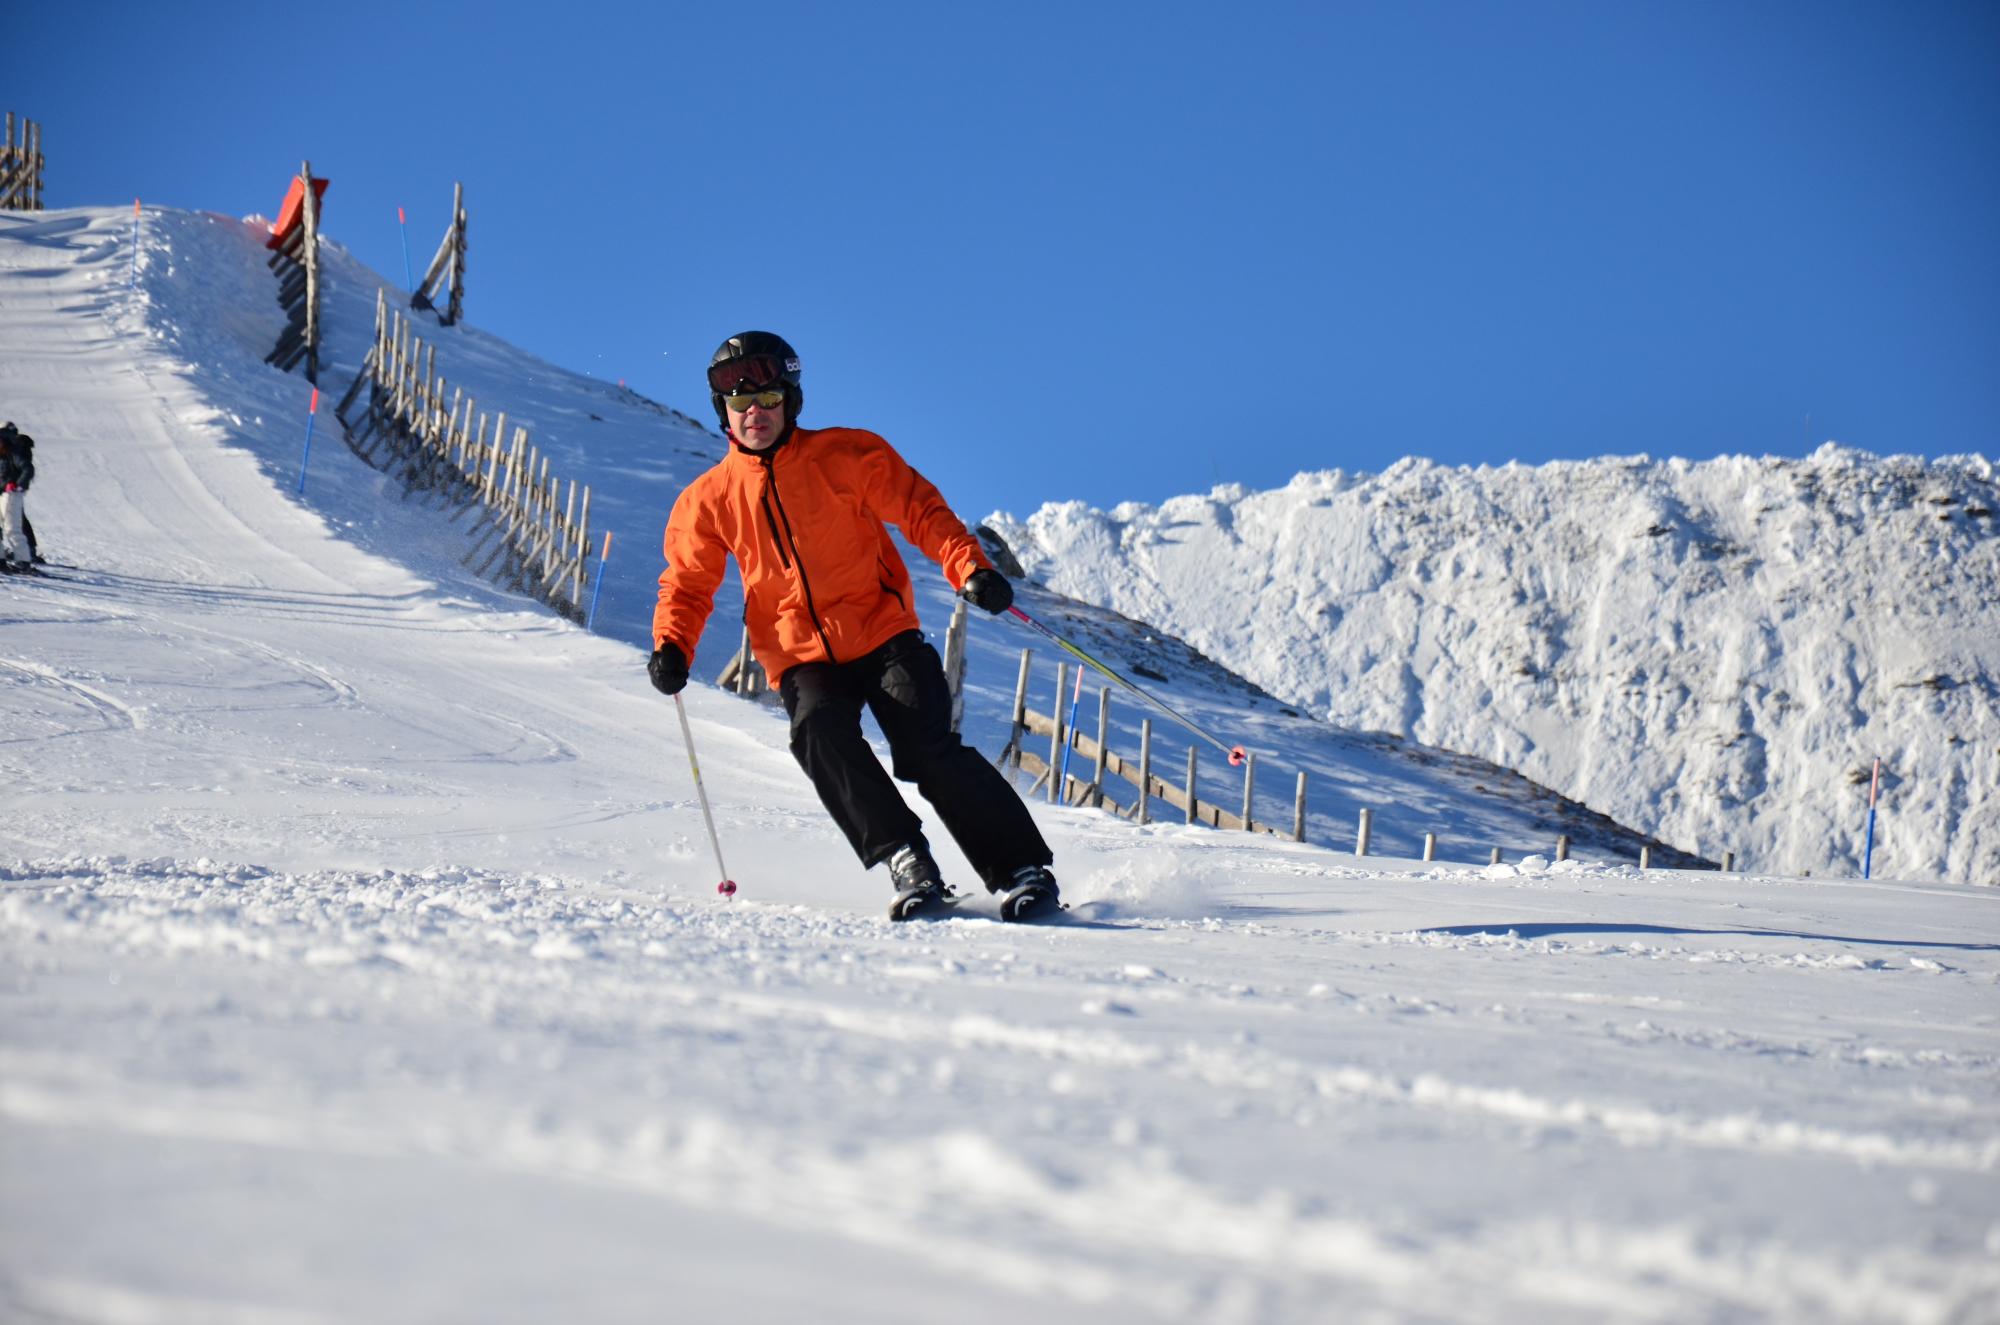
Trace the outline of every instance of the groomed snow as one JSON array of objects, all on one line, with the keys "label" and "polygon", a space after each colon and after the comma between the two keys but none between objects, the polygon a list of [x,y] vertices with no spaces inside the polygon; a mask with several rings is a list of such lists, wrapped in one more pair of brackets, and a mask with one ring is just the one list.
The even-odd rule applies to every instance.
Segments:
[{"label": "groomed snow", "polygon": [[[466,577],[431,513],[321,431],[304,502],[291,497],[303,387],[257,363],[280,320],[254,247],[238,222],[172,213],[153,220],[138,292],[127,289],[129,213],[96,209],[0,219],[0,410],[41,439],[30,514],[65,571],[0,589],[0,1318],[34,1321],[814,1320],[819,1321],[1976,1321],[2000,1313],[2000,892],[1906,881],[1718,875],[1511,854],[1502,867],[1424,864],[1037,806],[1074,909],[1070,924],[1019,928],[980,917],[893,927],[790,760],[776,711],[696,686],[687,701],[740,900],[722,903],[669,705],[648,689],[632,642],[587,634]],[[699,451],[701,435],[658,415],[664,443]]]}]

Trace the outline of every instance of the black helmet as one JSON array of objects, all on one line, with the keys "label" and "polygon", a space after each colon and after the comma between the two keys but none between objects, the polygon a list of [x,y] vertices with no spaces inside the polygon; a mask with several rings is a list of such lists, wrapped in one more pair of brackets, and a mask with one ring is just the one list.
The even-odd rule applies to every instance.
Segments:
[{"label": "black helmet", "polygon": [[707,370],[713,405],[724,431],[729,431],[724,396],[765,390],[779,383],[787,394],[786,427],[788,433],[801,411],[800,361],[796,352],[780,335],[762,331],[748,331],[728,338],[717,349]]}]

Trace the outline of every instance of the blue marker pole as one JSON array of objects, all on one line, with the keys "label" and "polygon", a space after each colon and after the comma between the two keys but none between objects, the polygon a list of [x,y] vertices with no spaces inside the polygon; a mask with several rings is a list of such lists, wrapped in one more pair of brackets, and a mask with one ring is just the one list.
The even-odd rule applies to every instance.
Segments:
[{"label": "blue marker pole", "polygon": [[317,404],[319,393],[316,386],[312,392],[300,474],[295,495],[302,495],[304,488],[314,422],[316,418]]},{"label": "blue marker pole", "polygon": [[599,568],[596,576],[590,605],[586,619],[586,631],[590,630],[594,622],[594,617],[602,587],[605,565],[608,560],[608,553],[612,535],[607,530],[602,548]]},{"label": "blue marker pole", "polygon": [[411,270],[407,240],[407,225],[404,207],[398,206],[399,227],[402,243],[402,250],[406,273],[406,287],[414,291],[414,285]]},{"label": "blue marker pole", "polygon": [[1877,798],[1879,786],[1880,760],[1878,756],[1874,762],[1874,770],[1871,787],[1864,854],[1864,879],[1870,878],[1872,871],[1872,849],[1875,830]]},{"label": "blue marker pole", "polygon": [[1077,670],[1060,774],[1057,793],[1059,803],[1067,803],[1070,760],[1075,744],[1076,721],[1080,697],[1083,669],[1080,665]]}]

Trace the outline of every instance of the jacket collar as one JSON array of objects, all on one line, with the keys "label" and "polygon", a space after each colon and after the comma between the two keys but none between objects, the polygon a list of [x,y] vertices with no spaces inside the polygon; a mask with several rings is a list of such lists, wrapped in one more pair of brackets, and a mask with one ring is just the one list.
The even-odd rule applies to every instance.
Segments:
[{"label": "jacket collar", "polygon": [[810,434],[816,430],[799,428],[794,424],[788,426],[773,445],[760,452],[742,446],[731,434],[728,438],[730,450],[733,456],[752,463],[762,464],[768,462],[774,462],[778,454],[786,448],[797,437]]}]

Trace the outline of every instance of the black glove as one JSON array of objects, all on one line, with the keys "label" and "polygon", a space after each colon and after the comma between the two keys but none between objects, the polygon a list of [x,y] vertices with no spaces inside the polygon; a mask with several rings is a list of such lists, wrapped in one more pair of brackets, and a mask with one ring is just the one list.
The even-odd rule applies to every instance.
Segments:
[{"label": "black glove", "polygon": [[960,591],[960,596],[989,613],[998,614],[1007,610],[1013,603],[1014,595],[1011,585],[1006,578],[996,571],[988,568],[981,568],[973,572],[966,580]]},{"label": "black glove", "polygon": [[649,658],[648,672],[652,685],[663,694],[672,695],[681,691],[687,683],[689,671],[687,659],[680,649],[672,643],[661,644]]}]

